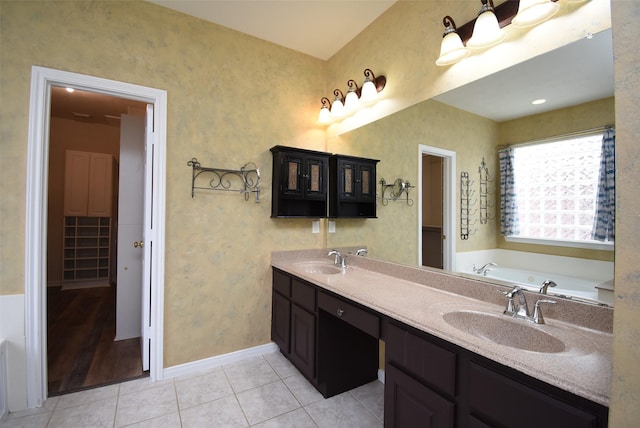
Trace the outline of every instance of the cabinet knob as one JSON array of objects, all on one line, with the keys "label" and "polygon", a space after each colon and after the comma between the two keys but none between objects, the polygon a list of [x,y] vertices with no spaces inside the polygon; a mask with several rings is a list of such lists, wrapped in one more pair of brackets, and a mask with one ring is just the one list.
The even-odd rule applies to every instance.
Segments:
[{"label": "cabinet knob", "polygon": [[339,309],[337,309],[336,313],[338,317],[341,317],[343,315],[344,311],[345,310]]},{"label": "cabinet knob", "polygon": [[142,248],[144,244],[143,241],[134,241],[133,246],[136,248]]}]

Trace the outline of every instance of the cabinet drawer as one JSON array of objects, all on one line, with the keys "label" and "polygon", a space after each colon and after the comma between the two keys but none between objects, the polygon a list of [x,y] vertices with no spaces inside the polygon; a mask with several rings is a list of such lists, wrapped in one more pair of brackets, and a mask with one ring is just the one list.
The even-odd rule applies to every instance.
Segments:
[{"label": "cabinet drawer", "polygon": [[520,428],[559,427],[585,428],[598,426],[598,416],[573,406],[550,395],[524,385],[508,377],[481,366],[472,362],[469,368],[469,395],[471,414],[485,420],[491,425],[508,426],[517,421]]},{"label": "cabinet drawer", "polygon": [[291,277],[276,269],[273,269],[273,290],[276,291],[284,296],[289,298],[291,294]]},{"label": "cabinet drawer", "polygon": [[314,286],[305,283],[295,278],[291,278],[291,295],[292,301],[310,312],[315,314],[316,300],[316,290]]},{"label": "cabinet drawer", "polygon": [[324,293],[320,292],[318,298],[318,307],[339,318],[370,335],[376,338],[380,337],[379,317],[344,301]]},{"label": "cabinet drawer", "polygon": [[390,323],[385,330],[386,356],[387,361],[392,362],[418,378],[423,382],[442,392],[455,397],[456,354],[430,342],[426,339],[418,336]]}]

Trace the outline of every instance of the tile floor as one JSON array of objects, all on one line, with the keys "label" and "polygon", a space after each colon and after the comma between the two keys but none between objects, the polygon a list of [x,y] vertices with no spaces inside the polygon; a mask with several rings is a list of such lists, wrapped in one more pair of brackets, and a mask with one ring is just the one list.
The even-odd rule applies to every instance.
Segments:
[{"label": "tile floor", "polygon": [[163,428],[180,427],[190,428],[227,427],[249,427],[272,428],[282,427],[319,428],[327,427],[370,428],[383,427],[383,384],[376,381],[325,400],[279,351],[256,357],[225,365],[200,373],[152,383],[146,378],[50,398],[42,408],[8,414],[0,423],[1,428],[27,427],[34,428],[159,427]]}]

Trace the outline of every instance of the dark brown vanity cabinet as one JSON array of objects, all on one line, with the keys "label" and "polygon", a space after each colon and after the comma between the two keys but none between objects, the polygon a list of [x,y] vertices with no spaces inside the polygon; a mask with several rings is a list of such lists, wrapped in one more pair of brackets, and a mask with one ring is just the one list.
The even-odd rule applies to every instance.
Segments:
[{"label": "dark brown vanity cabinet", "polygon": [[332,155],[330,159],[330,182],[329,217],[366,218],[376,218],[376,166],[379,160],[340,155]]},{"label": "dark brown vanity cabinet", "polygon": [[289,217],[322,218],[327,216],[327,201],[328,195],[327,191],[330,154],[322,152],[280,146],[276,146],[270,149],[273,154],[272,203],[272,210],[271,217]]},{"label": "dark brown vanity cabinet", "polygon": [[315,382],[316,374],[316,293],[315,287],[298,279],[278,270],[273,269],[272,318],[271,335],[273,340],[279,347],[281,351],[310,381]]},{"label": "dark brown vanity cabinet", "polygon": [[526,428],[602,428],[607,426],[608,408],[550,385],[440,339],[392,321],[386,324],[384,338],[386,342],[385,381],[385,428],[432,427],[507,428],[511,427]]},{"label": "dark brown vanity cabinet", "polygon": [[314,285],[274,268],[273,272],[272,317],[271,336],[282,352],[315,387],[327,398],[354,388],[377,379],[378,363],[378,339],[380,335],[380,321],[378,316],[352,303],[319,289]]}]

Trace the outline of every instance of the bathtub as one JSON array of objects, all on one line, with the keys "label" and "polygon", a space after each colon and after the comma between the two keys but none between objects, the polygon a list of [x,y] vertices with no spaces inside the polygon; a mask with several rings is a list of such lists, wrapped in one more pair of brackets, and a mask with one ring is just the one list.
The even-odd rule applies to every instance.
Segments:
[{"label": "bathtub", "polygon": [[525,289],[535,292],[539,291],[542,284],[545,280],[549,280],[553,281],[558,285],[555,287],[548,287],[547,294],[553,296],[572,297],[601,303],[612,304],[612,294],[610,299],[607,298],[607,286],[599,281],[542,272],[530,271],[501,267],[490,267],[486,275],[480,275],[472,272],[468,272],[476,277],[481,278],[501,281],[509,284],[518,285]]}]

